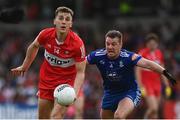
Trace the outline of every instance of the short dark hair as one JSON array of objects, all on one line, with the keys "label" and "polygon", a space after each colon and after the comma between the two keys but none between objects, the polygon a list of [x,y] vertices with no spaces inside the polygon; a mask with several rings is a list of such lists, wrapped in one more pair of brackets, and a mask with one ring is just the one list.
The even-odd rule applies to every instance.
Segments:
[{"label": "short dark hair", "polygon": [[147,43],[152,40],[153,40],[158,43],[159,43],[159,37],[154,33],[149,33],[145,38],[145,42]]},{"label": "short dark hair", "polygon": [[115,30],[111,30],[107,32],[105,36],[106,39],[108,37],[113,38],[118,37],[120,41],[118,42],[122,42],[122,40],[123,34],[119,31]]},{"label": "short dark hair", "polygon": [[59,7],[58,7],[55,12],[55,18],[59,12],[70,13],[73,18],[74,13],[70,8],[63,6]]}]

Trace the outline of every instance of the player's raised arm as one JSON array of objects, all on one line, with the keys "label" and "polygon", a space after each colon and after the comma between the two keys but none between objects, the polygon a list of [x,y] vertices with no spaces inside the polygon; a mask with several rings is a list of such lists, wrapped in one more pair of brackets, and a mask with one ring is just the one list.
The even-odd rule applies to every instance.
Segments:
[{"label": "player's raised arm", "polygon": [[26,56],[24,60],[22,65],[16,68],[11,69],[12,74],[18,76],[19,75],[23,76],[24,75],[24,71],[25,73],[29,68],[36,56],[39,49],[39,45],[40,46],[38,41],[37,38],[29,45],[28,49],[27,47]]},{"label": "player's raised arm", "polygon": [[175,85],[176,83],[176,81],[168,71],[164,68],[158,64],[150,60],[143,58],[142,58],[137,62],[137,66],[144,68],[149,69],[160,74],[163,74],[169,81],[172,85]]}]

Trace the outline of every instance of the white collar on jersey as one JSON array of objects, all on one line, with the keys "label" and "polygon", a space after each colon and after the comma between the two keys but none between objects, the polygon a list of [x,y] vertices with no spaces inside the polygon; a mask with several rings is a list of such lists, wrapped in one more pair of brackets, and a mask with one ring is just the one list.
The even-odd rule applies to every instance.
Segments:
[{"label": "white collar on jersey", "polygon": [[61,45],[65,42],[59,42],[55,37],[56,43],[59,45]]}]

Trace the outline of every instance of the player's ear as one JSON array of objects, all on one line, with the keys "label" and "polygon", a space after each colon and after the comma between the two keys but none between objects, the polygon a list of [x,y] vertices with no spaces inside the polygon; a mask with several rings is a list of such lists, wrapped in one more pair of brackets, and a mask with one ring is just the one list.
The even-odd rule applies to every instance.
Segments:
[{"label": "player's ear", "polygon": [[71,21],[70,27],[72,28],[72,23]]}]

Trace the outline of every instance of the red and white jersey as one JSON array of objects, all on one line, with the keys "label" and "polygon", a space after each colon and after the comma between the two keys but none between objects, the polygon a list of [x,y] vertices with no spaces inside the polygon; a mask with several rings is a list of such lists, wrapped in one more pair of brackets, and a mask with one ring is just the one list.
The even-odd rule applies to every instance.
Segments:
[{"label": "red and white jersey", "polygon": [[40,75],[39,88],[44,89],[54,89],[57,85],[66,83],[71,85],[73,86],[77,71],[76,70],[75,66],[75,62],[81,62],[85,60],[85,50],[83,41],[80,38],[77,34],[70,30],[64,42],[62,43],[58,42],[57,40],[56,29],[54,28],[49,28],[42,30],[37,37],[39,44],[45,48],[44,57],[45,57],[42,66],[41,64]]},{"label": "red and white jersey", "polygon": [[[155,62],[159,64],[160,65],[164,64],[164,58],[162,52],[158,49],[152,52],[147,48],[143,48],[145,49],[140,50],[139,54],[143,57],[150,60]],[[160,74],[154,72],[147,69],[143,69],[141,72],[142,82],[147,80],[148,79],[147,83],[148,82],[152,82],[150,81],[157,83],[156,79],[157,80],[158,80],[160,84]]]}]

